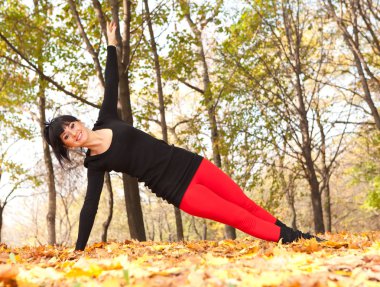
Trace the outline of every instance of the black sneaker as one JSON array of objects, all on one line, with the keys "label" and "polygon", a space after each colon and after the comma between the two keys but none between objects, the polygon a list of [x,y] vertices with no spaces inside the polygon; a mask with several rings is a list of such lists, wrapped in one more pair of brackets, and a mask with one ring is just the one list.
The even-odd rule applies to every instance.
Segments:
[{"label": "black sneaker", "polygon": [[324,239],[310,234],[311,233],[303,233],[299,231],[297,232],[301,233],[300,236],[300,238],[307,239],[311,239],[315,238],[317,242],[323,242],[328,241]]}]

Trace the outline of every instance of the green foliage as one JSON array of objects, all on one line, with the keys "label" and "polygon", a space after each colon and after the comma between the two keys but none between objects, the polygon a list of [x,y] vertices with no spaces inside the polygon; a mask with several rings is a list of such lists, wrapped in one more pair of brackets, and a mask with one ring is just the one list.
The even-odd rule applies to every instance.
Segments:
[{"label": "green foliage", "polygon": [[380,133],[376,131],[365,132],[365,128],[362,136],[356,139],[357,147],[353,150],[358,157],[356,162],[346,171],[351,177],[350,185],[356,186],[360,184],[366,186],[367,190],[367,197],[363,207],[370,209],[375,209],[380,210],[380,166],[379,162],[380,158]]}]

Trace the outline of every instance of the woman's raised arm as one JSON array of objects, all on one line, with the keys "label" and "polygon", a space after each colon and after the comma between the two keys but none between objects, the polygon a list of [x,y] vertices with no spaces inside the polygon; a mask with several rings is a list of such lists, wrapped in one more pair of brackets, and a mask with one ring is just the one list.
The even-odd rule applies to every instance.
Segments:
[{"label": "woman's raised arm", "polygon": [[107,54],[107,58],[105,72],[105,89],[103,102],[99,114],[99,119],[106,117],[117,117],[118,86],[119,81],[118,66],[116,46],[117,44],[116,34],[117,26],[114,22],[107,23],[107,35],[108,39]]}]

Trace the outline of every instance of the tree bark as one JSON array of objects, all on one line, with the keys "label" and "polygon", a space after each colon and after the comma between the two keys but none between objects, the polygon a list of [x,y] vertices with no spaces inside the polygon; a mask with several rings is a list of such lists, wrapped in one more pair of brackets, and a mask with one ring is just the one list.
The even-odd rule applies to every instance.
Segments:
[{"label": "tree bark", "polygon": [[113,193],[112,184],[109,172],[106,172],[105,175],[105,181],[108,193],[108,215],[106,220],[103,224],[103,229],[101,237],[101,241],[103,242],[107,242],[107,239],[108,229],[110,225],[113,215]]},{"label": "tree bark", "polygon": [[0,202],[0,244],[2,241],[2,229],[3,219],[3,215],[4,207],[2,206],[2,202]]},{"label": "tree bark", "polygon": [[203,227],[202,240],[207,240],[207,228],[208,230],[207,226],[207,222],[204,218],[203,221]]},{"label": "tree bark", "polygon": [[282,4],[282,12],[285,29],[291,60],[290,64],[292,65],[293,71],[295,78],[295,83],[296,95],[298,103],[297,109],[297,113],[299,120],[299,124],[301,132],[302,142],[301,146],[302,150],[302,155],[304,159],[304,165],[305,175],[310,187],[312,208],[313,208],[314,222],[315,232],[320,233],[324,233],[325,229],[324,227],[322,203],[319,186],[319,182],[317,176],[312,155],[312,145],[310,135],[308,118],[307,117],[307,110],[305,104],[305,98],[302,87],[301,80],[302,71],[300,54],[302,35],[302,31],[300,31],[298,11],[295,11],[297,19],[294,19],[293,15],[289,16],[287,2]]},{"label": "tree bark", "polygon": [[[45,166],[47,174],[48,200],[48,212],[46,216],[47,224],[48,244],[52,245],[56,244],[56,194],[54,174],[52,159],[50,151],[49,146],[45,140],[42,140]],[[44,78],[39,75],[38,82],[38,97],[39,101],[38,106],[40,115],[39,120],[40,131],[42,139],[44,138],[44,133],[46,118],[46,100],[45,95],[46,83]],[[46,14],[43,5],[39,6],[40,4],[38,0],[34,0],[34,13],[37,18],[42,17]],[[39,51],[38,55],[43,55],[44,37],[40,37],[42,38],[36,43],[38,51]],[[37,64],[38,70],[43,71],[43,61],[40,56],[37,60]]]},{"label": "tree bark", "polygon": [[326,155],[326,138],[325,133],[321,119],[321,116],[317,106],[316,108],[316,118],[317,124],[319,128],[321,137],[321,145],[320,149],[322,166],[321,172],[322,180],[321,194],[324,195],[324,200],[323,205],[324,209],[325,221],[326,231],[331,232],[331,212],[330,189],[330,168],[328,167]]},{"label": "tree bark", "polygon": [[[119,41],[122,40],[121,51],[122,56],[118,57],[119,65],[119,95],[121,106],[122,119],[132,126],[133,124],[133,119],[130,101],[129,72],[130,60],[131,18],[131,0],[122,0],[123,10],[124,34],[122,38],[120,35],[120,25],[118,26],[117,37]],[[137,179],[123,173],[124,194],[131,238],[136,239],[144,242],[146,239],[143,216]],[[119,23],[119,19],[118,15],[119,11],[119,2],[116,0],[110,0],[111,4],[113,19],[116,23]]]},{"label": "tree bark", "polygon": [[[47,172],[48,199],[48,205],[47,222],[48,240],[48,244],[52,245],[56,243],[56,233],[55,229],[56,211],[56,191],[55,186],[54,173],[52,159],[49,148],[47,142],[43,140],[44,161]],[[45,98],[43,84],[41,83],[42,79],[40,77],[40,89],[38,93],[39,95],[39,102],[40,120],[39,118],[40,129],[42,140],[45,126],[46,118],[45,112],[46,108]]]},{"label": "tree bark", "polygon": [[282,155],[280,150],[276,145],[276,151],[279,158],[279,177],[283,191],[284,192],[286,197],[287,203],[291,212],[291,224],[292,228],[296,230],[297,228],[297,215],[295,207],[295,194],[294,196],[295,187],[294,185],[296,177],[294,174],[290,174],[287,181],[285,174],[285,166],[284,159],[286,152],[287,143],[284,140],[282,150],[283,148],[283,153]]}]

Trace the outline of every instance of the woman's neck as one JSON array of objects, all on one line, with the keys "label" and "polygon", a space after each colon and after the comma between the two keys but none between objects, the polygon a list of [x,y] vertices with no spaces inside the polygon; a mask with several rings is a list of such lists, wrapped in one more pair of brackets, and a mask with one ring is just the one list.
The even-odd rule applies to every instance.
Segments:
[{"label": "woman's neck", "polygon": [[89,149],[91,151],[91,155],[93,155],[102,153],[108,149],[112,140],[112,131],[108,129],[100,129],[102,130],[98,130],[94,131],[90,130],[88,132],[88,140],[85,144],[85,147]]}]

